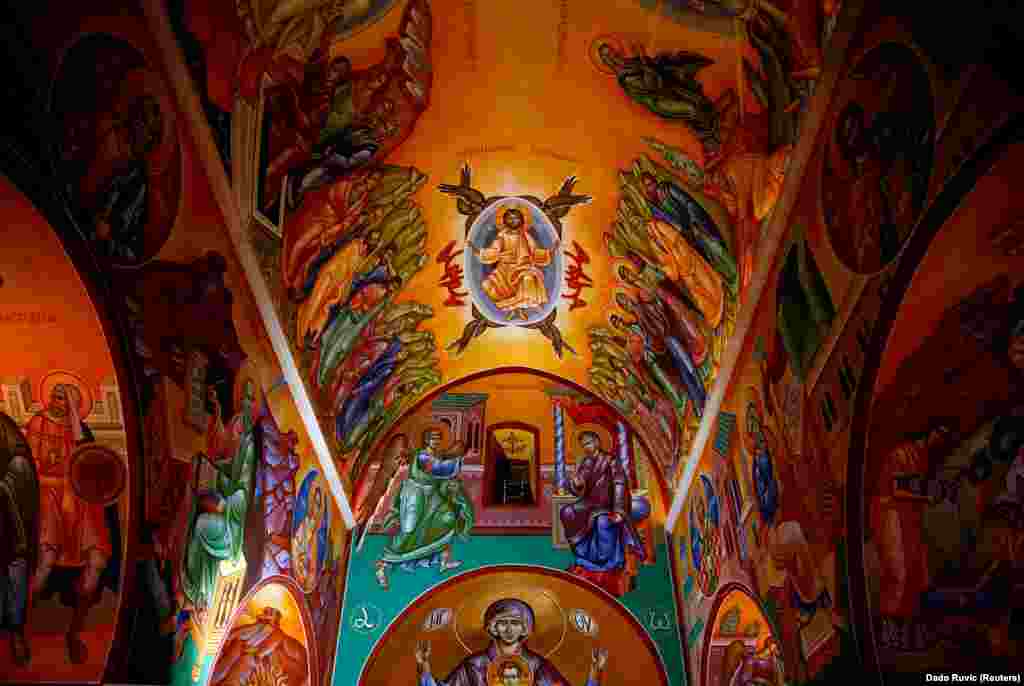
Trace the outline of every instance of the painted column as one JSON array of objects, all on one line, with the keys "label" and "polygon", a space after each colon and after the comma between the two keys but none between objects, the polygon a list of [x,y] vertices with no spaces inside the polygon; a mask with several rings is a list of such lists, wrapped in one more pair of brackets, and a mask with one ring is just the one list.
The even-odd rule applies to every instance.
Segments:
[{"label": "painted column", "polygon": [[562,407],[557,403],[553,405],[554,417],[555,484],[557,494],[565,494],[565,489],[566,478],[565,469],[565,460],[564,411]]},{"label": "painted column", "polygon": [[630,481],[631,487],[635,487],[635,476],[632,471],[630,463],[630,445],[628,428],[623,421],[616,421],[617,434],[616,438],[618,445],[618,456],[624,470]]}]

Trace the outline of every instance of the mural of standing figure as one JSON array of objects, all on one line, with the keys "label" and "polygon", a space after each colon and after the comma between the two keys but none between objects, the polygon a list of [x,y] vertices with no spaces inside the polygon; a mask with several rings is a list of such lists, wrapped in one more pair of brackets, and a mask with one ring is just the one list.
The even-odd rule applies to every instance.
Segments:
[{"label": "mural of standing figure", "polygon": [[313,469],[304,479],[296,499],[292,536],[293,574],[301,587],[307,592],[311,592],[316,585],[323,570],[329,550],[329,514],[323,489],[318,482],[319,472]]},{"label": "mural of standing figure", "polygon": [[[436,680],[430,672],[430,642],[419,642],[415,652],[419,675],[418,686],[479,686],[508,683],[507,678],[517,675],[511,683],[535,686],[563,686],[569,683],[545,657],[532,651],[526,646],[526,642],[535,629],[535,617],[532,607],[522,600],[507,598],[493,602],[484,613],[484,625],[492,644],[485,650],[468,656],[442,681]],[[595,648],[592,653],[590,669],[585,686],[599,686],[602,674],[607,663],[608,654],[605,649]]]},{"label": "mural of standing figure", "polygon": [[413,457],[410,463],[408,476],[403,482],[391,510],[382,523],[384,529],[398,524],[399,529],[385,549],[377,565],[376,573],[378,582],[383,588],[388,589],[387,569],[394,564],[399,564],[409,572],[416,565],[428,567],[436,563],[441,573],[458,567],[463,563],[451,559],[451,543],[455,538],[468,539],[475,520],[473,507],[459,479],[464,457],[462,444],[457,442],[449,454],[440,454],[443,432],[442,425],[431,425],[422,434],[423,446]]},{"label": "mural of standing figure", "polygon": [[[46,407],[29,420],[25,432],[31,453],[36,461],[41,486],[39,514],[40,518],[39,559],[32,586],[33,594],[43,593],[54,567],[80,568],[73,616],[66,637],[69,658],[73,664],[82,664],[87,658],[87,649],[80,637],[88,611],[99,599],[101,576],[114,552],[103,506],[85,503],[73,493],[68,478],[70,461],[76,446],[94,441],[92,433],[83,420],[91,410],[92,400],[84,395],[81,387],[72,383],[57,382],[51,387]],[[71,375],[56,372],[50,379],[72,379]]]},{"label": "mural of standing figure", "polygon": [[212,389],[209,398],[213,408],[208,435],[208,450],[218,472],[215,490],[198,495],[188,539],[182,575],[183,590],[190,601],[199,609],[207,608],[216,587],[221,561],[238,559],[242,552],[245,523],[252,492],[259,449],[254,428],[257,420],[254,416],[257,390],[251,378],[241,383],[238,401],[239,410],[226,428],[221,422],[220,405]]},{"label": "mural of standing figure", "polygon": [[11,651],[16,664],[25,665],[31,660],[31,652],[25,634],[29,576],[35,565],[39,518],[39,482],[26,439],[12,418],[0,411],[0,629],[10,633]]},{"label": "mural of standing figure", "polygon": [[629,480],[621,461],[604,450],[597,432],[583,431],[578,440],[584,455],[569,483],[570,492],[579,497],[578,502],[561,507],[560,518],[574,555],[574,562],[568,571],[592,582],[616,597],[622,596],[633,588],[637,564],[647,558],[643,542],[631,519],[632,500],[629,487]]}]

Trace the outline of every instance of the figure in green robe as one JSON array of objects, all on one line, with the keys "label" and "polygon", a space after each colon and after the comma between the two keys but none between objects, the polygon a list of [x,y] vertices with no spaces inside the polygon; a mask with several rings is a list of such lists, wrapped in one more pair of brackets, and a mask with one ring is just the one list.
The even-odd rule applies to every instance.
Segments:
[{"label": "figure in green robe", "polygon": [[715,150],[720,146],[719,118],[713,102],[705,94],[702,86],[696,78],[697,72],[714,63],[709,59],[697,54],[685,52],[665,53],[652,57],[642,54],[631,57],[619,53],[610,44],[604,43],[598,49],[601,60],[614,71],[621,88],[633,100],[661,118],[681,120],[692,129],[706,149]]},{"label": "figure in green robe", "polygon": [[187,598],[198,608],[207,608],[213,597],[219,574],[219,564],[224,560],[237,561],[243,550],[245,524],[258,457],[254,411],[256,391],[253,381],[248,380],[243,387],[239,411],[226,427],[221,424],[219,404],[211,392],[211,400],[214,410],[208,438],[210,458],[218,470],[215,489],[198,493],[190,519],[193,523],[188,539],[182,577],[183,589]]},{"label": "figure in green robe", "polygon": [[398,529],[377,562],[377,580],[384,589],[388,588],[387,569],[397,563],[409,572],[417,566],[428,567],[436,563],[441,573],[459,567],[463,562],[452,560],[451,545],[455,539],[468,540],[475,520],[473,507],[459,480],[464,457],[461,450],[452,455],[438,455],[442,434],[440,429],[428,428],[423,435],[423,447],[413,455],[408,468],[408,475],[402,483],[392,508],[382,524],[385,529],[398,524]]}]

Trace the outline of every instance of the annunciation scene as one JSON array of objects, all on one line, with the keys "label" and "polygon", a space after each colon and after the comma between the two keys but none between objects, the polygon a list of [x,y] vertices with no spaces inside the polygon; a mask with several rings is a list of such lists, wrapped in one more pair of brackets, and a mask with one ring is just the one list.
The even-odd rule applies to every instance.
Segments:
[{"label": "annunciation scene", "polygon": [[855,678],[882,684],[953,672],[1019,676],[1024,637],[1024,208],[1013,188],[1023,166],[1024,88],[1015,65],[1024,38],[1007,2],[972,8],[856,0],[109,0],[70,4],[42,0],[13,6],[1,31],[10,69],[2,97],[13,122],[0,133],[0,193],[7,232],[0,267],[0,681],[29,684],[163,684],[182,686],[801,686]]}]

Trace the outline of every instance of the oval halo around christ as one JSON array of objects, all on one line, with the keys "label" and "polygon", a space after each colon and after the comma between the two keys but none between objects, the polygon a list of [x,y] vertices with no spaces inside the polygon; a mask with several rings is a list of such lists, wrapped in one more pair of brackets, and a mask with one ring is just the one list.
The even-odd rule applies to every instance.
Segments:
[{"label": "oval halo around christ", "polygon": [[544,212],[534,204],[521,198],[508,198],[491,204],[473,221],[464,252],[466,280],[473,301],[480,313],[490,321],[503,326],[527,326],[543,321],[555,308],[561,295],[563,262],[562,252],[556,241],[556,231]]}]

